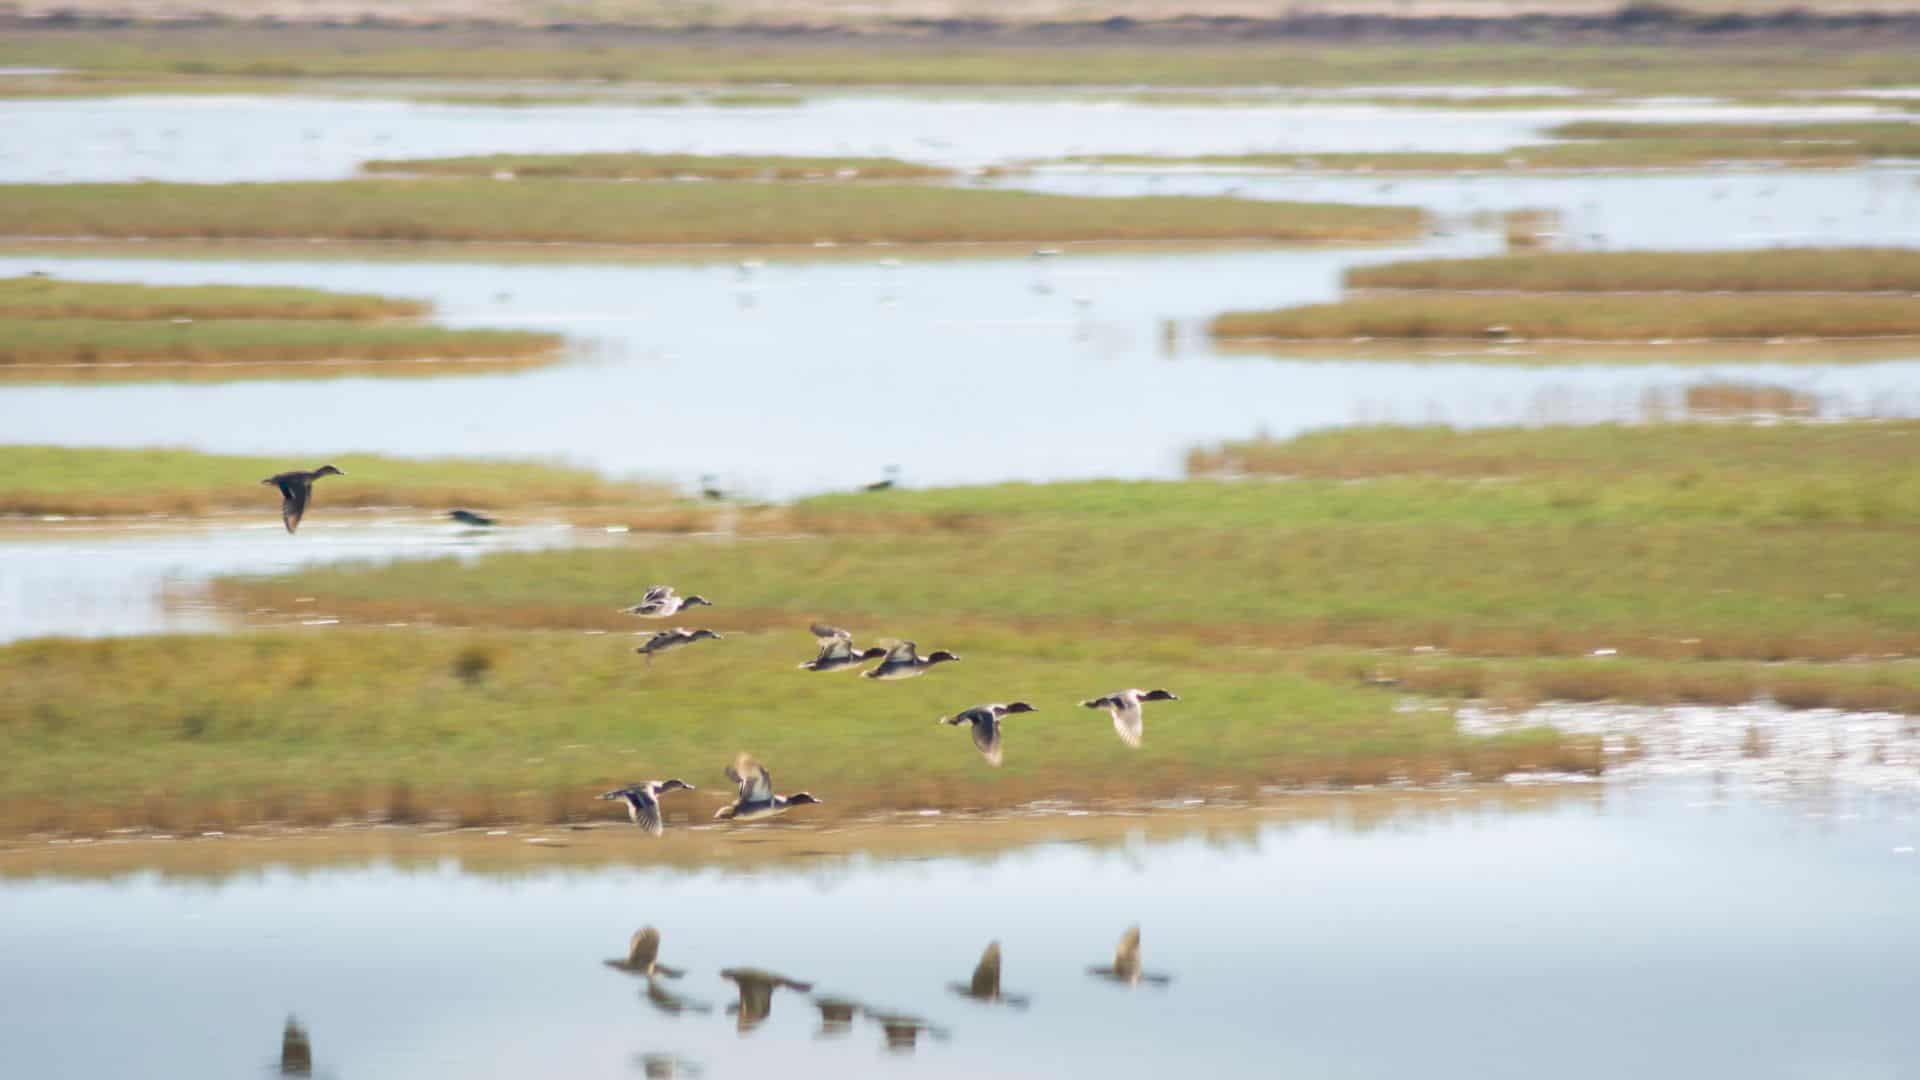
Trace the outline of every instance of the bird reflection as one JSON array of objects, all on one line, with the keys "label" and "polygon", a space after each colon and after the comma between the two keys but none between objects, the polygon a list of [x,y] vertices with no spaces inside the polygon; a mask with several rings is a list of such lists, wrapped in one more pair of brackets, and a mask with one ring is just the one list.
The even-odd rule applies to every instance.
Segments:
[{"label": "bird reflection", "polygon": [[712,1010],[711,1004],[695,1000],[670,990],[657,978],[649,976],[643,995],[646,1001],[657,1010],[669,1016],[678,1016],[685,1012],[706,1013]]},{"label": "bird reflection", "polygon": [[1134,987],[1144,982],[1154,985],[1165,985],[1173,981],[1170,975],[1148,972],[1142,969],[1140,959],[1140,931],[1137,925],[1128,928],[1118,942],[1112,966],[1088,968],[1090,974]]},{"label": "bird reflection", "polygon": [[898,1053],[912,1053],[917,1047],[919,1037],[923,1032],[938,1040],[945,1041],[949,1036],[948,1031],[930,1023],[920,1017],[880,1010],[863,1009],[864,1015],[881,1025],[886,1049]]},{"label": "bird reflection", "polygon": [[656,963],[661,939],[657,930],[649,925],[635,932],[630,939],[628,954],[623,958],[603,960],[605,965],[631,974],[646,976],[650,978],[657,975],[678,979],[684,971]]},{"label": "bird reflection", "polygon": [[756,969],[743,969],[732,968],[721,970],[720,976],[736,982],[739,998],[738,1004],[729,1007],[728,1011],[737,1016],[737,1031],[744,1035],[752,1030],[769,1017],[774,991],[783,988],[805,992],[811,990],[811,984]]},{"label": "bird reflection", "polygon": [[657,1053],[646,1053],[638,1056],[637,1062],[650,1080],[666,1080],[677,1077],[698,1077],[704,1071],[695,1063],[671,1054]]},{"label": "bird reflection", "polygon": [[848,999],[832,996],[815,997],[812,1001],[821,1014],[821,1025],[817,1033],[818,1037],[840,1037],[851,1031],[853,1021],[860,1008],[858,1003]]},{"label": "bird reflection", "polygon": [[949,983],[949,989],[954,993],[985,1003],[1004,1004],[1019,1008],[1026,1008],[1029,999],[1024,995],[1003,993],[1001,987],[1001,953],[998,941],[989,943],[982,954],[969,983]]},{"label": "bird reflection", "polygon": [[291,1076],[310,1076],[312,1072],[312,1056],[309,1037],[294,1017],[288,1016],[283,1033],[279,1069],[281,1074]]}]

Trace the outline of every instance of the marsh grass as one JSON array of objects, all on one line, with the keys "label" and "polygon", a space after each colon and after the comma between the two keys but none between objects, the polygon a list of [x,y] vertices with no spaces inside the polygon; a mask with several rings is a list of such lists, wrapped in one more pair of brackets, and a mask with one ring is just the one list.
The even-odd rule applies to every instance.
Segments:
[{"label": "marsh grass", "polygon": [[458,157],[369,160],[362,165],[364,172],[441,176],[494,177],[504,174],[525,179],[663,180],[685,178],[716,180],[888,180],[945,178],[952,174],[948,169],[884,157],[858,157],[617,153],[585,153],[577,154],[500,154]]},{"label": "marsh grass", "polygon": [[1829,339],[1894,337],[1920,334],[1920,297],[1868,295],[1820,296],[1795,295],[1623,294],[1553,295],[1420,292],[1394,295],[1359,295],[1333,302],[1272,311],[1228,312],[1213,319],[1209,331],[1218,338],[1313,339],[1381,338],[1415,340],[1544,340],[1644,342],[1674,340],[1723,341],[1799,338]]},{"label": "marsh grass", "polygon": [[[275,457],[216,455],[173,449],[87,449],[41,446],[0,446],[0,512],[36,514],[189,514],[234,509],[273,511],[278,495],[258,485],[259,479],[290,468],[312,468],[322,462]],[[315,497],[317,505],[444,508],[455,504],[490,509],[668,505],[673,495],[661,487],[610,482],[589,471],[527,462],[409,459],[345,453],[330,459],[348,475],[327,480]]]},{"label": "marsh grass", "polygon": [[1585,252],[1515,253],[1483,257],[1423,259],[1352,268],[1345,273],[1346,286],[1357,289],[1553,292],[1626,292],[1659,291],[1714,292],[1920,292],[1920,251],[1884,248],[1795,248],[1734,252]]},{"label": "marsh grass", "polygon": [[[1447,711],[1403,711],[1380,695],[1287,673],[1178,670],[1157,659],[1083,648],[1039,653],[1002,634],[954,637],[967,661],[910,683],[884,684],[794,671],[794,656],[812,652],[806,633],[741,635],[649,665],[633,655],[626,635],[337,629],[100,641],[41,641],[0,647],[0,747],[15,765],[0,775],[0,820],[16,829],[135,824],[188,828],[271,820],[581,821],[614,817],[593,796],[618,782],[678,774],[702,788],[668,803],[673,822],[705,821],[725,798],[721,766],[749,747],[786,787],[805,787],[827,799],[816,818],[925,806],[1004,807],[1037,798],[1143,798],[1225,784],[1249,794],[1263,785],[1496,776],[1522,767],[1596,771],[1600,758],[1593,742],[1537,729],[1495,739],[1461,736]],[[1132,752],[1115,739],[1107,718],[1074,702],[1134,678],[1180,685],[1184,700],[1149,719],[1146,749]],[[1012,688],[1041,707],[1028,724],[1009,725],[1007,766],[987,768],[965,735],[934,720]]]},{"label": "marsh grass", "polygon": [[1920,156],[1920,125],[1902,121],[1832,121],[1784,123],[1747,123],[1713,122],[1673,123],[1637,121],[1590,120],[1567,123],[1548,129],[1547,134],[1562,139],[1620,142],[1730,145],[1737,143],[1767,144],[1776,152],[1819,154],[1832,152],[1854,154],[1861,158],[1886,158]]},{"label": "marsh grass", "polygon": [[511,362],[555,355],[562,341],[557,335],[525,331],[445,328],[402,324],[373,324],[326,320],[266,319],[217,319],[187,323],[129,321],[118,319],[0,319],[0,377],[46,377],[48,368],[125,364],[292,364],[335,360],[379,364],[439,358],[452,359],[477,358]]},{"label": "marsh grass", "polygon": [[1718,381],[1687,386],[1682,393],[1682,407],[1689,416],[1730,418],[1768,416],[1805,419],[1819,415],[1820,403],[1817,395],[1790,387],[1747,382]]},{"label": "marsh grass", "polygon": [[1383,241],[1415,235],[1424,217],[1417,209],[1192,197],[1091,198],[907,184],[772,184],[732,181],[686,184],[570,184],[450,179],[213,185],[152,183],[0,186],[0,237],[258,239],[325,238],[354,241],[547,242],[591,245],[897,243],[1048,241],[1257,240],[1280,243]]},{"label": "marsh grass", "polygon": [[68,281],[45,277],[0,278],[0,320],[38,319],[97,320],[225,319],[346,320],[365,321],[423,316],[431,310],[426,302],[363,294],[340,293],[305,288],[224,285],[176,286]]}]

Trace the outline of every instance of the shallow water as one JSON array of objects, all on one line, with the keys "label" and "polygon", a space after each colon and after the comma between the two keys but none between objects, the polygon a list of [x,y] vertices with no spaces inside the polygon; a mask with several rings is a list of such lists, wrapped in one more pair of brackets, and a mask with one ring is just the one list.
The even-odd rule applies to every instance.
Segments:
[{"label": "shallow water", "polygon": [[1422,109],[1317,102],[1256,107],[1154,106],[1070,97],[972,99],[877,94],[816,96],[798,107],[474,106],[290,96],[249,97],[178,96],[0,101],[0,122],[11,136],[0,149],[0,183],[159,180],[198,182],[345,178],[367,159],[504,152],[644,151],[648,152],[881,155],[971,168],[1009,160],[1098,153],[1206,154],[1274,150],[1494,150],[1536,140],[1544,126],[1575,119],[1782,120],[1875,116],[1870,106],[1822,104],[1762,109],[1687,102],[1629,107],[1571,105],[1548,110]]},{"label": "shallow water", "polygon": [[606,542],[606,537],[557,525],[478,530],[414,517],[384,519],[365,513],[312,514],[297,536],[287,536],[277,519],[277,498],[263,500],[260,514],[251,519],[237,515],[207,524],[141,523],[108,525],[96,522],[17,524],[0,529],[0,642],[38,636],[95,636],[215,630],[230,626],[233,616],[199,600],[197,588],[218,574],[283,572],[319,563],[438,556],[475,557],[487,552]]},{"label": "shallow water", "polygon": [[[1336,1076],[1902,1076],[1920,1067],[1920,1033],[1908,1016],[1920,950],[1915,804],[1877,800],[1817,811],[1718,798],[1704,783],[1579,788],[1506,813],[1474,800],[1387,817],[1257,818],[1168,838],[1169,820],[1112,844],[1049,844],[982,856],[755,862],[747,831],[730,869],[673,869],[641,863],[655,848],[631,833],[635,863],[464,871],[457,861],[294,868],[266,865],[213,880],[131,869],[104,879],[38,855],[24,878],[18,853],[0,853],[0,955],[0,1046],[13,1076],[254,1076],[273,1073],[289,1014],[309,1032],[318,1077],[633,1076],[647,1053],[697,1062],[710,1075],[1148,1076],[1245,1074]],[[763,968],[886,1013],[916,1016],[939,1029],[890,1052],[880,1023],[862,1016],[842,1034],[822,1034],[822,1011],[800,990],[776,991],[766,1020],[741,1032],[726,966]],[[661,930],[660,961],[688,971],[661,986],[711,1010],[669,1015],[646,1002],[644,980],[604,966],[643,923]],[[976,1003],[953,993],[991,940],[1003,948],[1003,992],[1027,995],[1027,1008]],[[1128,986],[1087,973],[1112,962],[1116,938],[1138,924],[1143,969],[1172,981]]]}]

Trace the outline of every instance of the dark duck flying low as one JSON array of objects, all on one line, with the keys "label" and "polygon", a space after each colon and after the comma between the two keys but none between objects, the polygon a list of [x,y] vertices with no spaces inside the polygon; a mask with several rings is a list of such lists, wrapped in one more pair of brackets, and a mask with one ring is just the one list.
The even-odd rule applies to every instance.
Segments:
[{"label": "dark duck flying low", "polygon": [[661,836],[665,830],[660,798],[664,793],[677,790],[695,790],[694,786],[678,779],[648,781],[629,785],[600,795],[601,800],[623,800],[633,823],[655,837]]},{"label": "dark duck flying low", "polygon": [[916,643],[904,640],[892,646],[878,666],[862,673],[864,678],[880,680],[899,680],[918,676],[940,663],[960,660],[959,655],[943,650],[937,650],[923,658],[918,655]]},{"label": "dark duck flying low", "polygon": [[797,665],[802,670],[818,672],[853,670],[869,661],[885,657],[889,650],[876,646],[856,651],[850,632],[826,624],[816,623],[809,627],[820,649],[814,659]]},{"label": "dark duck flying low", "polygon": [[1028,703],[1016,701],[1008,704],[988,704],[976,706],[940,720],[943,724],[957,726],[964,723],[971,725],[973,742],[990,765],[999,767],[1003,759],[1001,721],[1004,716],[1036,712],[1035,708]]},{"label": "dark duck flying low", "polygon": [[448,512],[447,516],[458,523],[475,528],[485,528],[492,527],[498,524],[497,519],[465,509],[453,509]]},{"label": "dark duck flying low", "polygon": [[725,770],[725,775],[737,785],[739,795],[732,804],[720,808],[714,815],[716,820],[748,820],[781,814],[793,806],[815,804],[823,802],[810,793],[802,791],[789,796],[774,795],[770,773],[750,755],[743,752]]},{"label": "dark duck flying low", "polygon": [[625,613],[647,618],[665,618],[681,612],[692,606],[713,606],[711,601],[699,595],[678,596],[672,586],[657,585],[649,588],[639,603],[624,609]]},{"label": "dark duck flying low", "polygon": [[283,523],[289,534],[295,533],[310,502],[313,483],[320,478],[332,475],[346,475],[343,471],[329,463],[311,471],[294,470],[276,474],[259,482],[264,485],[277,487],[283,496],[282,512]]},{"label": "dark duck flying low", "polygon": [[1163,689],[1141,690],[1136,688],[1118,691],[1106,696],[1081,702],[1082,706],[1091,709],[1105,708],[1111,716],[1116,733],[1130,747],[1137,748],[1141,745],[1144,725],[1142,703],[1150,701],[1180,701],[1176,694]]},{"label": "dark duck flying low", "polygon": [[676,628],[654,633],[640,646],[634,652],[647,656],[650,663],[654,654],[666,651],[707,639],[722,640],[722,635],[710,629],[695,629]]}]

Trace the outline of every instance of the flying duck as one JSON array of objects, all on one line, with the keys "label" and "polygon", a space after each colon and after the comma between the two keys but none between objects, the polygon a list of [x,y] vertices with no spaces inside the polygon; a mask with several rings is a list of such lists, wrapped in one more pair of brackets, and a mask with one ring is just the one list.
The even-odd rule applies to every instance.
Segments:
[{"label": "flying duck", "polygon": [[651,978],[657,975],[672,978],[680,978],[685,972],[656,963],[661,938],[659,932],[651,926],[645,926],[631,936],[628,953],[624,958],[603,960],[606,966],[631,974],[640,975]]},{"label": "flying duck", "polygon": [[296,532],[310,500],[313,483],[319,478],[331,475],[345,475],[343,471],[329,463],[311,471],[296,470],[278,473],[259,482],[263,485],[278,487],[283,497],[282,516],[287,533],[291,534]]},{"label": "flying duck", "polygon": [[497,520],[488,516],[464,509],[453,509],[448,512],[447,516],[453,520],[469,527],[482,528],[492,527],[498,524]]},{"label": "flying duck", "polygon": [[846,998],[828,995],[815,997],[813,1001],[821,1016],[821,1025],[817,1034],[821,1037],[837,1037],[849,1033],[856,1015],[861,1007],[858,1002]]},{"label": "flying duck", "polygon": [[886,656],[888,649],[876,646],[861,650],[854,650],[851,635],[846,631],[820,622],[809,626],[820,648],[815,659],[797,665],[802,670],[820,672],[856,669],[866,662]]},{"label": "flying duck", "polygon": [[678,779],[648,781],[629,785],[600,795],[601,800],[621,799],[625,802],[632,822],[656,838],[663,834],[664,823],[659,800],[664,793],[676,790],[695,790],[694,786]]},{"label": "flying duck", "polygon": [[744,1035],[756,1027],[770,1015],[773,994],[776,989],[793,989],[804,993],[811,990],[811,984],[794,980],[778,974],[750,968],[730,968],[721,970],[720,975],[736,983],[739,999],[737,1004],[728,1007],[729,1013],[737,1014],[737,1031]]},{"label": "flying duck", "polygon": [[641,646],[633,651],[647,656],[650,664],[654,654],[706,639],[722,640],[722,635],[710,629],[695,629],[676,628],[653,633]]},{"label": "flying duck", "polygon": [[942,718],[941,723],[955,726],[966,723],[971,725],[973,742],[991,766],[999,767],[1002,763],[1001,718],[1007,715],[1036,712],[1035,708],[1028,703],[1016,701],[1008,704],[988,704],[972,707],[953,716]]},{"label": "flying duck", "polygon": [[1115,731],[1128,746],[1137,748],[1141,745],[1143,734],[1143,722],[1142,703],[1149,701],[1178,701],[1178,696],[1164,689],[1145,691],[1138,689],[1126,689],[1106,696],[1082,702],[1083,707],[1092,709],[1106,708],[1112,718]]},{"label": "flying duck", "polygon": [[944,1041],[950,1036],[948,1031],[929,1022],[921,1017],[863,1006],[862,1011],[866,1017],[878,1023],[882,1028],[886,1049],[898,1053],[911,1053],[916,1049],[918,1036],[924,1032],[938,1040]]},{"label": "flying duck", "polygon": [[308,1034],[295,1017],[289,1016],[284,1027],[279,1068],[280,1074],[290,1076],[310,1076],[312,1072],[312,1051]]},{"label": "flying duck", "polygon": [[732,804],[720,808],[714,815],[715,820],[747,820],[781,814],[793,806],[822,803],[814,795],[804,791],[788,796],[774,795],[770,773],[749,754],[742,752],[725,770],[725,775],[738,786],[738,797]]},{"label": "flying duck", "polygon": [[865,678],[881,680],[893,680],[909,678],[920,675],[937,663],[960,660],[959,655],[943,650],[936,651],[923,658],[918,656],[916,644],[911,641],[902,641],[892,646],[878,666],[862,673]]},{"label": "flying duck", "polygon": [[713,606],[710,601],[699,595],[677,596],[672,586],[652,586],[646,591],[641,602],[623,610],[628,614],[649,618],[666,618],[683,611],[692,606],[700,605]]},{"label": "flying duck", "polygon": [[1001,954],[998,942],[992,942],[984,950],[969,983],[950,983],[949,988],[952,992],[984,1003],[1005,1004],[1018,1008],[1025,1008],[1028,1002],[1027,996],[1014,994],[1003,994],[1001,988]]},{"label": "flying duck", "polygon": [[1132,986],[1145,982],[1156,985],[1164,985],[1173,981],[1170,975],[1144,972],[1141,967],[1139,952],[1140,940],[1140,931],[1137,925],[1128,928],[1122,936],[1117,946],[1113,964],[1109,967],[1090,967],[1089,974]]}]

